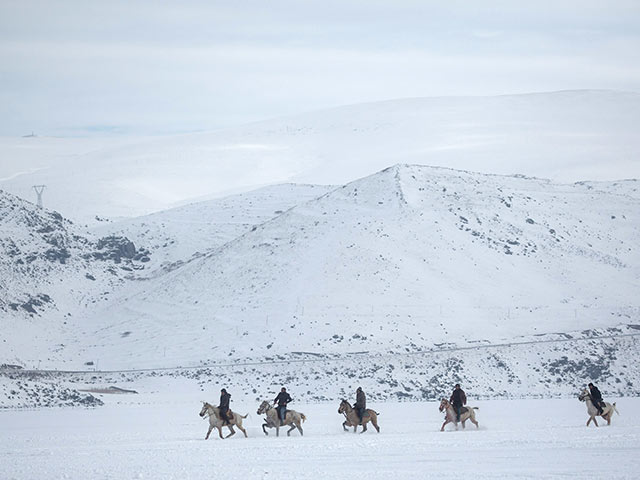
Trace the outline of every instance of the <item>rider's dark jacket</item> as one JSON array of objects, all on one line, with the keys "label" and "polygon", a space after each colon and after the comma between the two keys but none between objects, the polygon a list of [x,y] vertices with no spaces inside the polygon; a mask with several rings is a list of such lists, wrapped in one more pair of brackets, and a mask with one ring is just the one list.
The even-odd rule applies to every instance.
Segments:
[{"label": "rider's dark jacket", "polygon": [[292,399],[288,393],[286,392],[280,392],[277,396],[274,401],[279,407],[285,407],[288,403],[292,401]]},{"label": "rider's dark jacket", "polygon": [[457,389],[455,390],[454,390],[450,398],[450,403],[455,406],[460,406],[465,405],[467,401],[466,396],[466,395],[462,389]]},{"label": "rider's dark jacket", "polygon": [[359,408],[366,409],[366,399],[365,394],[362,390],[358,390],[356,396],[356,402],[354,406],[354,408]]},{"label": "rider's dark jacket", "polygon": [[601,393],[597,387],[593,386],[594,387],[590,387],[590,395],[593,402],[601,402],[603,401]]},{"label": "rider's dark jacket", "polygon": [[222,393],[220,399],[220,401],[219,408],[224,411],[228,410],[229,408],[230,399],[231,395],[228,393]]}]

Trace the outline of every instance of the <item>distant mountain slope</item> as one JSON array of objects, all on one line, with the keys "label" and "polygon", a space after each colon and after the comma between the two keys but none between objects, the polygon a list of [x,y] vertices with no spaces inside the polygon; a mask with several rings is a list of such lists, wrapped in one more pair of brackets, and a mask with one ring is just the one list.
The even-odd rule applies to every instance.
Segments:
[{"label": "distant mountain slope", "polygon": [[74,219],[92,223],[95,217],[137,216],[203,198],[282,182],[342,184],[373,173],[395,163],[424,164],[500,174],[522,174],[569,182],[588,179],[611,180],[640,177],[640,94],[605,91],[565,91],[561,92],[489,97],[456,97],[407,99],[349,106],[252,124],[241,127],[205,133],[176,136],[92,152],[76,157],[32,162],[39,170],[7,172],[0,184],[6,191],[25,196],[34,184],[47,184],[45,204]]},{"label": "distant mountain slope", "polygon": [[564,185],[534,178],[494,176],[440,168],[400,165],[348,184],[282,214],[200,258],[158,279],[143,284],[91,318],[87,337],[76,337],[80,357],[108,359],[109,366],[149,366],[194,364],[226,358],[273,356],[297,351],[328,354],[422,350],[440,344],[490,343],[527,335],[610,327],[640,320],[635,292],[640,291],[640,202],[633,194],[634,182],[620,182],[613,193],[579,185]]},{"label": "distant mountain slope", "polygon": [[74,311],[92,297],[92,301],[109,294],[105,290],[120,284],[133,272],[144,268],[144,263],[148,260],[147,251],[136,249],[135,245],[125,237],[90,238],[87,234],[56,212],[43,209],[0,190],[0,280],[3,286],[0,298],[0,310],[20,312],[30,315],[39,315],[43,312],[52,309],[67,313],[65,309],[70,308]]},{"label": "distant mountain slope", "polygon": [[93,232],[100,236],[112,235],[125,236],[133,240],[135,244],[147,245],[153,253],[144,275],[157,274],[165,270],[175,268],[186,261],[202,256],[209,251],[215,249],[247,232],[252,228],[277,216],[297,205],[321,196],[337,187],[329,186],[286,184],[265,187],[249,192],[191,204],[141,217],[114,222],[106,222],[92,228]]},{"label": "distant mountain slope", "polygon": [[108,236],[101,238],[92,236],[56,212],[42,209],[26,201],[0,190],[0,338],[3,344],[2,361],[14,362],[22,352],[30,355],[36,352],[43,361],[49,352],[64,350],[68,335],[68,322],[77,315],[81,317],[88,307],[107,301],[113,293],[135,277],[149,259],[149,252],[143,248],[137,247],[126,237]]}]

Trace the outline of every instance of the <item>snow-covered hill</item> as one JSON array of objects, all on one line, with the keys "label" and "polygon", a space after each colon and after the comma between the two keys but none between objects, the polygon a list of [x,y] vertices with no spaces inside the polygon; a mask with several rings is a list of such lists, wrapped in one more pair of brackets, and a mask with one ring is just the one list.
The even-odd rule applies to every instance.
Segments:
[{"label": "snow-covered hill", "polygon": [[76,329],[77,360],[100,358],[103,366],[124,367],[192,365],[229,358],[258,358],[294,352],[333,354],[421,350],[435,345],[504,342],[519,336],[610,327],[639,321],[640,310],[633,300],[640,286],[639,244],[640,238],[639,200],[632,195],[636,182],[620,182],[615,193],[607,193],[608,186],[563,185],[532,178],[493,176],[439,168],[399,165],[332,191],[285,212],[199,258],[128,291],[102,312],[96,311]]},{"label": "snow-covered hill", "polygon": [[[561,183],[521,176],[501,176],[414,165],[398,165],[338,188],[287,185],[275,186],[221,200],[205,202],[118,223],[105,222],[89,235],[67,221],[7,194],[3,194],[3,247],[13,255],[4,270],[17,269],[23,290],[68,299],[33,316],[5,307],[2,361],[32,368],[95,369],[152,369],[121,377],[134,381],[152,375],[185,377],[204,386],[222,381],[249,396],[257,384],[294,383],[307,391],[300,396],[321,401],[356,382],[364,384],[375,398],[432,398],[452,381],[463,380],[481,395],[537,395],[568,394],[590,377],[622,395],[640,391],[640,373],[635,368],[640,310],[634,297],[640,286],[640,204],[636,181]],[[96,258],[98,240],[104,238],[130,238],[149,249],[144,270],[121,271],[114,258]],[[46,259],[52,238],[70,253],[63,263]],[[105,283],[91,290],[106,273],[116,267],[106,296]],[[36,252],[36,261],[26,262],[29,252]],[[73,302],[73,315],[62,315]],[[97,373],[91,384],[107,377]]]},{"label": "snow-covered hill", "polygon": [[265,187],[249,192],[191,204],[140,217],[113,222],[104,221],[90,229],[98,236],[125,236],[133,240],[135,244],[146,245],[153,253],[144,275],[158,275],[217,248],[249,231],[256,226],[284,213],[297,205],[321,196],[336,187],[331,186],[288,184],[283,184]]},{"label": "snow-covered hill", "polygon": [[88,304],[104,298],[110,293],[104,290],[115,288],[135,271],[144,269],[144,265],[149,259],[147,250],[138,248],[126,237],[107,236],[102,238],[90,237],[74,224],[56,212],[41,209],[30,203],[0,190],[0,283],[2,287],[0,299],[0,311],[7,312],[11,311],[24,315],[42,315],[53,309],[69,315]]},{"label": "snow-covered hill", "polygon": [[[26,198],[33,198],[32,184],[46,184],[45,204],[69,218],[92,223],[96,217],[137,216],[193,201],[282,182],[341,184],[372,174],[394,163],[424,164],[500,174],[522,174],[569,182],[588,179],[611,180],[640,177],[640,94],[605,91],[565,91],[550,93],[488,97],[459,97],[407,99],[350,106],[274,120],[213,132],[177,136],[108,148],[73,156],[43,158],[34,147],[32,157],[20,150],[24,162],[12,162],[15,168],[4,168],[0,188]],[[15,149],[0,154],[7,159]],[[34,138],[32,144],[45,140]]]}]

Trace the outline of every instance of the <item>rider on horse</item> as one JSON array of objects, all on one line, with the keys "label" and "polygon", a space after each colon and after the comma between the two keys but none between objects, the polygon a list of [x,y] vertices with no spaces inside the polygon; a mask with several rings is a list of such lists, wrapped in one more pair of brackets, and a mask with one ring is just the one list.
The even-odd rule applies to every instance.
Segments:
[{"label": "rider on horse", "polygon": [[278,403],[276,407],[281,424],[284,425],[285,418],[286,412],[286,407],[289,402],[293,401],[289,394],[286,392],[286,388],[282,387],[281,391],[274,400],[274,404]]},{"label": "rider on horse", "polygon": [[460,384],[456,384],[453,392],[451,396],[449,401],[452,405],[456,414],[456,421],[459,421],[461,412],[462,406],[466,404],[467,400],[465,392],[461,389]]},{"label": "rider on horse", "polygon": [[360,422],[362,422],[364,414],[366,410],[366,398],[364,393],[361,387],[358,387],[356,391],[356,401],[354,407],[359,418]]},{"label": "rider on horse", "polygon": [[220,416],[224,422],[225,425],[228,425],[230,419],[227,414],[229,410],[229,406],[230,400],[231,395],[223,388],[221,392],[219,408]]}]

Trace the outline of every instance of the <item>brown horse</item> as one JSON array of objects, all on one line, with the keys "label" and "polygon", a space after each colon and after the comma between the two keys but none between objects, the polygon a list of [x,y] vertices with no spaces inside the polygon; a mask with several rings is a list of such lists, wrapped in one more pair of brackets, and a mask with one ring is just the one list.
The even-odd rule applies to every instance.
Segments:
[{"label": "brown horse", "polygon": [[263,432],[267,435],[269,435],[265,428],[276,428],[276,436],[279,436],[279,430],[280,426],[289,426],[291,427],[287,432],[287,436],[290,436],[290,432],[296,428],[297,428],[302,436],[303,432],[301,425],[302,422],[306,421],[306,416],[302,413],[297,412],[293,410],[287,410],[285,414],[285,419],[282,425],[278,417],[277,410],[266,400],[262,402],[257,411],[257,415],[266,414],[266,423],[262,425]]},{"label": "brown horse", "polygon": [[[245,437],[247,437],[247,433],[242,424],[242,420],[248,416],[248,414],[243,416],[239,414],[228,411],[228,416],[232,418],[227,423],[220,417],[219,408],[213,406],[206,402],[203,402],[203,406],[199,414],[203,419],[207,414],[209,418],[209,428],[205,438],[207,440],[214,427],[218,429],[220,438],[228,438],[232,436],[236,433],[233,427],[235,425],[243,432]],[[222,432],[222,428],[224,425],[231,431],[227,437],[223,437]]]},{"label": "brown horse", "polygon": [[[439,410],[441,412],[445,411],[445,420],[441,427],[441,431],[444,431],[444,427],[449,423],[454,423],[457,430],[458,426],[458,422],[456,413],[451,403],[447,399],[443,398],[440,403]],[[462,426],[464,429],[466,420],[469,420],[479,428],[478,422],[475,419],[475,411],[479,407],[463,407],[460,416],[460,421],[462,422]]]},{"label": "brown horse", "polygon": [[338,413],[345,415],[346,419],[343,423],[343,428],[346,432],[348,426],[354,426],[354,433],[356,433],[358,425],[362,425],[363,428],[361,433],[367,432],[367,424],[370,420],[378,434],[380,431],[377,421],[378,413],[371,409],[366,409],[363,413],[363,418],[361,421],[356,411],[349,402],[343,399],[340,404],[338,411]]}]

